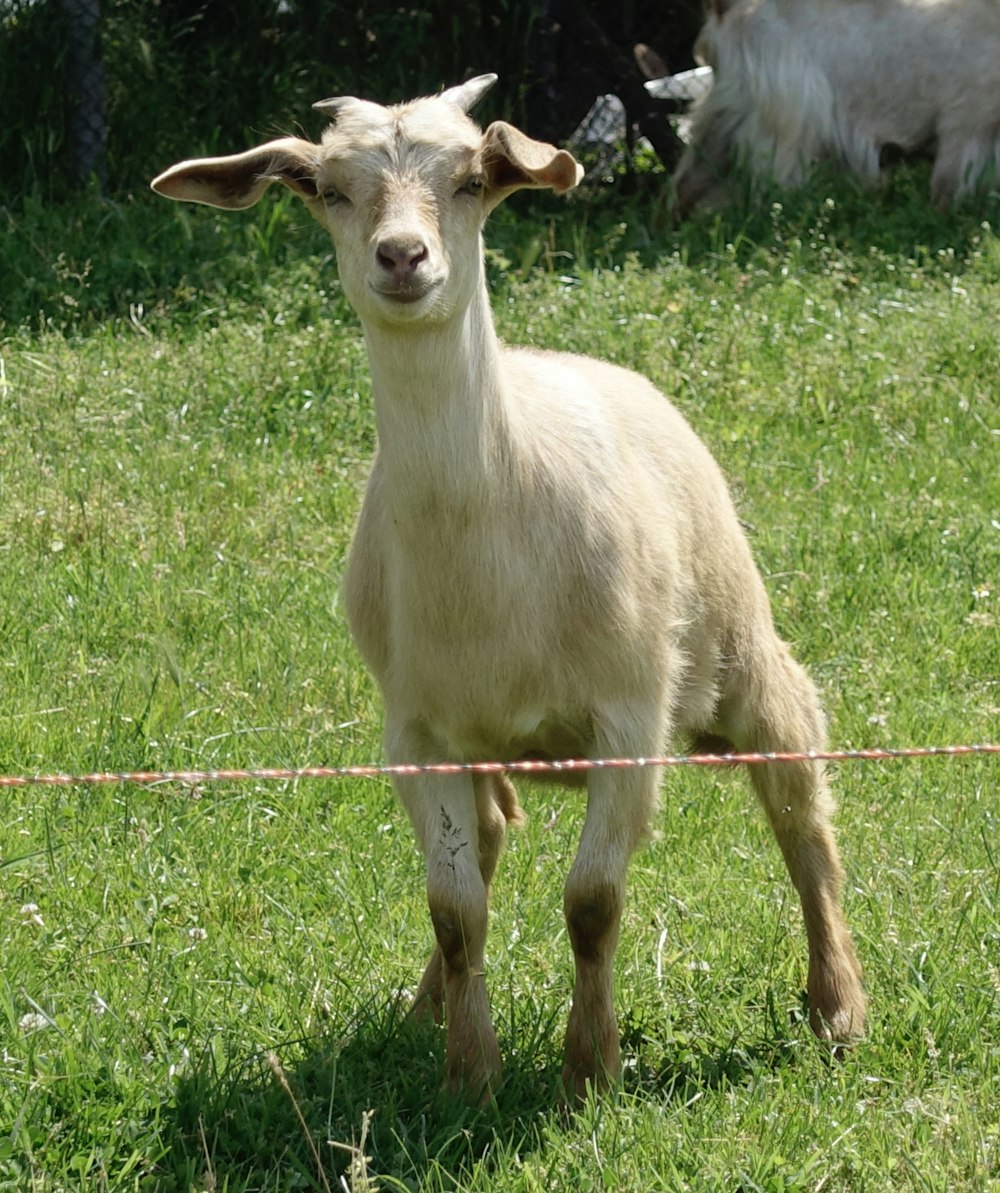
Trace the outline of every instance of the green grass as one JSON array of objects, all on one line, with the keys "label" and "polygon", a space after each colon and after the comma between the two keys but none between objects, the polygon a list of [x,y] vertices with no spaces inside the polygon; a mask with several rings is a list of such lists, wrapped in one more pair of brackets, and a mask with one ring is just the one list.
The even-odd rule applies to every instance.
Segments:
[{"label": "green grass", "polygon": [[[385,781],[4,790],[0,842],[0,1190],[241,1191],[340,1188],[398,1190],[1000,1190],[1000,806],[995,759],[839,765],[835,770],[848,908],[873,1001],[870,1038],[840,1064],[812,1042],[802,1016],[805,940],[781,862],[739,774],[670,771],[654,842],[635,858],[616,973],[626,1069],[620,1093],[568,1119],[554,1108],[572,961],[561,918],[561,888],[581,822],[580,794],[521,788],[530,822],[513,840],[498,875],[488,953],[489,980],[508,1077],[494,1107],[473,1110],[440,1093],[441,1034],[403,1022],[430,937],[419,854]],[[230,218],[148,201],[9,212],[0,250],[0,442],[0,772],[360,763],[379,759],[380,702],[347,637],[337,595],[342,563],[373,439],[367,369],[359,329],[341,297],[328,247],[287,200]],[[775,209],[669,227],[655,198],[548,204],[499,212],[490,236],[495,309],[505,338],[605,355],[649,374],[684,409],[727,468],[783,631],[822,688],[834,746],[949,744],[1000,737],[1000,451],[1000,242],[979,214],[928,212],[919,171],[877,197],[817,190]]]}]

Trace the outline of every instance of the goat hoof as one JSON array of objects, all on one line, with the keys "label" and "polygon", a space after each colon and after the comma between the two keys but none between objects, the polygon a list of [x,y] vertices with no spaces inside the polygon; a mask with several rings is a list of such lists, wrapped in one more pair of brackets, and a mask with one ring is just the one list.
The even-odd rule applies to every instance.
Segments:
[{"label": "goat hoof", "polygon": [[492,1104],[502,1085],[502,1069],[498,1066],[495,1070],[473,1074],[464,1069],[456,1073],[448,1073],[445,1083],[445,1088],[449,1095],[462,1100],[472,1105],[483,1107]]},{"label": "goat hoof", "polygon": [[811,1009],[809,1017],[810,1027],[817,1038],[833,1046],[834,1055],[841,1057],[852,1047],[864,1039],[866,1032],[866,1018],[863,1004],[859,1007],[840,1008],[825,1015],[820,1009]]},{"label": "goat hoof", "polygon": [[617,1079],[602,1069],[600,1073],[595,1073],[592,1069],[566,1065],[563,1070],[561,1080],[561,1101],[564,1108],[571,1112],[583,1106],[590,1097],[597,1098],[608,1094],[616,1087]]}]

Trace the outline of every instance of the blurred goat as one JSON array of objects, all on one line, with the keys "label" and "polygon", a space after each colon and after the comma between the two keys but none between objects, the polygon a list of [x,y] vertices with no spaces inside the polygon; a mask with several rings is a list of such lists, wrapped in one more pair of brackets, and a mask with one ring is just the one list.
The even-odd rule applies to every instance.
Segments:
[{"label": "blurred goat", "polygon": [[694,52],[697,58],[714,69],[714,85],[690,113],[689,143],[674,174],[681,215],[703,201],[714,205],[724,199],[728,177],[734,169],[786,188],[802,183],[816,164],[827,158],[841,164],[869,185],[878,179],[884,154],[930,153],[934,159],[930,196],[939,207],[1000,181],[1000,0],[713,0]]},{"label": "blurred goat", "polygon": [[[573,157],[498,120],[482,132],[466,113],[496,79],[485,75],[433,97],[390,108],[348,97],[322,103],[335,122],[318,145],[291,136],[234,156],[183,162],[158,177],[152,186],[165,196],[230,208],[248,207],[277,179],[297,193],[334,239],[343,290],[361,318],[368,344],[379,444],[346,568],[345,607],[356,642],[384,692],[386,752],[390,763],[658,756],[674,734],[712,733],[752,751],[821,751],[825,729],[813,685],[776,635],[766,594],[718,467],[679,412],[645,378],[589,357],[501,347],[489,307],[480,230],[490,210],[519,187],[545,187],[561,193],[577,185],[581,171]],[[426,857],[428,899],[437,943],[418,989],[416,1008],[447,1022],[446,1065],[451,1084],[488,1094],[498,1078],[501,1060],[483,973],[488,893],[509,823],[521,818],[514,788],[504,772],[402,775],[395,783]],[[587,809],[580,847],[566,883],[563,903],[577,970],[566,1040],[564,1083],[570,1098],[619,1074],[620,1044],[612,997],[612,975],[629,858],[648,831],[657,796],[657,772],[648,766],[589,771]],[[839,905],[841,877],[822,766],[807,760],[750,768],[802,903],[808,940],[810,1019],[818,1035],[844,1042],[864,1030],[864,1002],[858,965]]]}]

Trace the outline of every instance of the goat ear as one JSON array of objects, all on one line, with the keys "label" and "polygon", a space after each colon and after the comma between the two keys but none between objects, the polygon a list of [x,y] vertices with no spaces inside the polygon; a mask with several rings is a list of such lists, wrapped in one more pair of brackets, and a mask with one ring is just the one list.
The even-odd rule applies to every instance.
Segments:
[{"label": "goat ear", "polygon": [[497,81],[498,77],[494,72],[469,79],[464,83],[450,88],[441,93],[440,98],[459,107],[463,111],[468,113],[471,109],[493,86]]},{"label": "goat ear", "polygon": [[483,159],[486,172],[491,186],[503,194],[525,187],[550,188],[559,194],[576,187],[584,175],[584,169],[569,152],[530,138],[513,126],[499,120],[486,129]]},{"label": "goat ear", "polygon": [[314,198],[316,194],[317,145],[292,137],[277,140],[237,155],[188,160],[171,167],[152,181],[152,190],[171,199],[200,203],[224,209],[245,209],[257,202],[271,182],[279,180],[303,198]]}]

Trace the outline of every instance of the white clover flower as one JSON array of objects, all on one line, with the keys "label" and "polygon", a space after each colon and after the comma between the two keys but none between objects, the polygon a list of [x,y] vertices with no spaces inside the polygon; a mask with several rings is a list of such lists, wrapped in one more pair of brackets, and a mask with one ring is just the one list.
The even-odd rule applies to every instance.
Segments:
[{"label": "white clover flower", "polygon": [[48,1017],[43,1014],[36,1012],[29,1012],[22,1016],[18,1024],[19,1028],[26,1033],[42,1030],[52,1025]]}]

